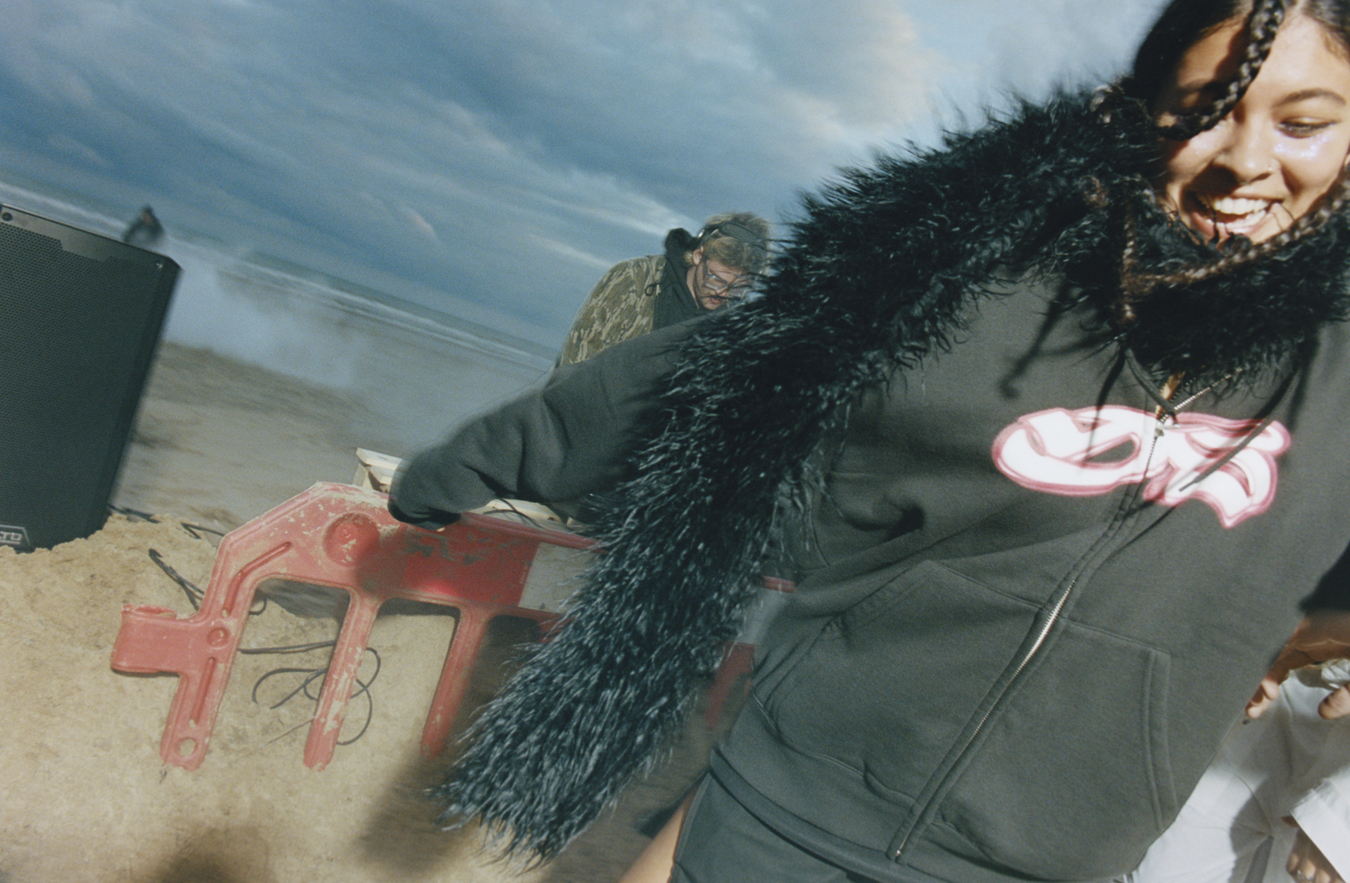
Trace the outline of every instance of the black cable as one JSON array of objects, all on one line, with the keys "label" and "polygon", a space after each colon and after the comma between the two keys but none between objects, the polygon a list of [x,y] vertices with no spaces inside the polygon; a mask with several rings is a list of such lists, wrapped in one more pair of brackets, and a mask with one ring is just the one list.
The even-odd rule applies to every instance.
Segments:
[{"label": "black cable", "polygon": [[[305,674],[306,676],[299,686],[270,707],[274,710],[300,694],[317,703],[320,694],[311,691],[311,684],[325,679],[330,665],[315,668],[278,668],[265,673],[256,681],[252,691],[252,701],[258,703],[258,690],[264,682],[275,675],[288,674]],[[367,704],[366,718],[359,732],[348,740],[338,741],[338,745],[349,745],[361,738],[367,731],[373,719],[373,697],[370,690],[382,667],[382,660],[377,650],[367,646],[364,651],[374,655],[375,669],[368,680],[355,679],[359,688],[353,696],[364,696]],[[156,549],[150,548],[147,554],[161,570],[183,590],[194,610],[199,610],[204,596],[203,591],[176,571]],[[238,648],[237,653],[247,655],[281,655],[302,653],[336,646],[336,640],[304,644],[253,648]],[[248,615],[260,615],[267,607],[267,598],[255,598]]]},{"label": "black cable", "polygon": [[[151,523],[161,523],[160,518],[152,514],[137,510],[108,503],[107,509],[113,513],[119,514],[131,519],[145,521]],[[222,538],[227,532],[198,524],[179,521],[180,526],[192,536],[197,539],[202,539],[204,534],[211,534]]]},{"label": "black cable", "polygon": [[[194,610],[199,610],[201,602],[204,598],[204,592],[190,581],[178,574],[174,568],[166,562],[157,550],[150,548],[148,552],[149,556],[165,574],[183,589]],[[268,601],[267,597],[255,597],[249,612],[250,616],[259,616],[267,609]]]},{"label": "black cable", "polygon": [[142,520],[152,523],[160,523],[158,518],[148,513],[109,504],[107,508],[111,511],[129,518]]},{"label": "black cable", "polygon": [[306,644],[270,647],[254,648],[239,648],[237,652],[241,654],[252,655],[277,655],[307,652],[318,649],[335,647],[336,640],[325,641]]},{"label": "black cable", "polygon": [[172,580],[184,591],[194,610],[200,609],[200,605],[205,593],[195,585],[177,573],[175,569],[167,563],[156,549],[150,548],[148,552],[150,559]]},{"label": "black cable", "polygon": [[185,522],[179,522],[183,529],[196,539],[203,539],[202,533],[206,533],[221,537],[225,536],[226,532],[201,525]]},{"label": "black cable", "polygon": [[507,509],[528,523],[529,526],[542,530],[549,529],[532,516],[516,507],[512,501],[506,499],[499,501],[506,504]]},{"label": "black cable", "polygon": [[[286,674],[301,674],[305,675],[299,686],[271,705],[270,709],[277,709],[300,694],[314,702],[318,701],[323,682],[328,672],[328,666],[318,668],[282,667],[266,672],[256,681],[251,694],[253,703],[258,703],[258,692],[263,683],[274,676]],[[340,746],[350,745],[361,738],[367,731],[373,719],[373,697],[370,690],[382,667],[382,660],[377,650],[367,646],[364,650],[374,657],[376,665],[368,680],[356,679],[358,687],[352,698],[364,695],[367,705],[366,718],[360,730],[349,739],[336,742]],[[258,654],[282,654],[306,652],[336,645],[335,640],[310,644],[268,648],[240,648],[239,653]],[[311,686],[319,681],[320,687],[311,693]]]}]

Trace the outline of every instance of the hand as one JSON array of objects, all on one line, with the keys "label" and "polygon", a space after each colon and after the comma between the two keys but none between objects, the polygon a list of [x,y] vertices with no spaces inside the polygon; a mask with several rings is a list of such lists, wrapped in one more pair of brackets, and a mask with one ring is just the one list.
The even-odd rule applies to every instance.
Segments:
[{"label": "hand", "polygon": [[436,530],[454,523],[460,519],[460,513],[444,512],[428,509],[414,513],[403,510],[390,498],[387,504],[388,511],[396,520],[430,530]]},{"label": "hand", "polygon": [[1286,870],[1297,883],[1346,883],[1343,879],[1305,832],[1300,829],[1286,864]]},{"label": "hand", "polygon": [[[1350,657],[1350,611],[1319,611],[1304,619],[1299,625],[1264,678],[1247,707],[1248,717],[1259,718],[1278,696],[1280,686],[1292,670],[1334,659]],[[1319,705],[1319,714],[1327,720],[1350,715],[1350,685],[1345,685],[1329,694]]]}]

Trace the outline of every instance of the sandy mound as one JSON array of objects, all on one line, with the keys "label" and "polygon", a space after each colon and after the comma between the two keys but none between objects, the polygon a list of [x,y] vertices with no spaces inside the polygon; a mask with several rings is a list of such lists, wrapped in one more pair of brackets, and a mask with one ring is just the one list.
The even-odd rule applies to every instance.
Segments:
[{"label": "sandy mound", "polygon": [[[380,670],[366,697],[353,698],[342,739],[361,738],[339,747],[328,769],[313,772],[303,765],[304,742],[315,702],[301,694],[273,709],[272,704],[303,685],[305,675],[276,668],[323,668],[328,653],[239,655],[204,764],[191,773],[160,761],[159,743],[177,678],[118,674],[109,665],[123,603],[156,604],[190,614],[188,594],[155,559],[198,587],[205,588],[219,536],[196,526],[231,528],[320,480],[349,480],[355,467],[350,450],[361,419],[376,419],[358,401],[198,354],[179,352],[177,373],[158,371],[117,502],[144,511],[172,511],[154,522],[118,514],[95,536],[26,554],[0,548],[0,699],[6,716],[0,759],[7,780],[0,802],[0,883],[245,883],[349,881],[614,881],[646,842],[634,822],[673,799],[699,769],[712,737],[696,718],[670,766],[632,790],[622,806],[552,866],[518,873],[479,854],[476,834],[438,832],[418,790],[437,779],[441,763],[422,760],[418,742],[455,620],[446,614],[388,615],[378,620],[369,644],[380,653]],[[271,603],[247,625],[243,647],[262,648],[331,641],[340,625],[334,618],[300,618]],[[498,683],[507,649],[527,634],[505,622],[493,652],[486,654],[461,720]],[[227,436],[251,444],[267,465],[250,469],[237,449],[218,442]],[[286,403],[283,409],[259,407],[262,400]],[[376,665],[370,657],[362,674],[368,678]]]}]

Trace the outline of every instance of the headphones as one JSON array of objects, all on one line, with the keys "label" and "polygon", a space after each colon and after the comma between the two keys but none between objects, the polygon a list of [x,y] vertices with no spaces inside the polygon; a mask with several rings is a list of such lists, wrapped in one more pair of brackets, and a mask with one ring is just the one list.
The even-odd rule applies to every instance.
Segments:
[{"label": "headphones", "polygon": [[705,227],[698,236],[697,243],[701,246],[717,234],[721,234],[735,239],[749,246],[767,252],[767,245],[763,236],[741,223],[733,220],[729,220]]}]

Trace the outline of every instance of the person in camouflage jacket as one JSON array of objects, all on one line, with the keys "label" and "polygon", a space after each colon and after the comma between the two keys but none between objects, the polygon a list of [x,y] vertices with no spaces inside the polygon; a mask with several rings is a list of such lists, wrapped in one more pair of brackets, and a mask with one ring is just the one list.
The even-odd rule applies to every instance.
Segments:
[{"label": "person in camouflage jacket", "polygon": [[696,237],[683,228],[672,229],[666,236],[663,254],[634,258],[616,264],[601,278],[581,308],[565,340],[558,364],[562,366],[587,359],[610,345],[697,316],[745,296],[768,262],[770,224],[752,213],[729,213],[710,218]]}]

